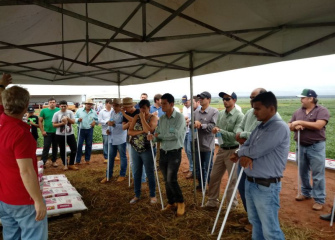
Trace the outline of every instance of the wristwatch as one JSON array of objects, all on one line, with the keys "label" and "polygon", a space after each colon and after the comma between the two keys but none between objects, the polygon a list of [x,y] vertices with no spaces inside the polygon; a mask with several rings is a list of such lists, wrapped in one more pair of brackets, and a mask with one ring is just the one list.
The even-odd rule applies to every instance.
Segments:
[{"label": "wristwatch", "polygon": [[237,149],[235,152],[235,153],[237,156],[240,149]]}]

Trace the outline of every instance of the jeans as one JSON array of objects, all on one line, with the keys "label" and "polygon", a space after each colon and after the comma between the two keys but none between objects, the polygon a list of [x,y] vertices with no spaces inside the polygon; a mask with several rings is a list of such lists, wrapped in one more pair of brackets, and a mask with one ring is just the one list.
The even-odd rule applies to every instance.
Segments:
[{"label": "jeans", "polygon": [[[70,160],[69,165],[74,165],[74,162],[77,151],[77,146],[74,134],[70,134],[72,135],[67,135],[67,143],[70,148],[71,152],[70,153]],[[65,160],[67,160],[67,153],[65,156],[65,136],[60,135],[56,135],[56,137],[60,150],[60,154],[63,164],[64,166],[65,164]]]},{"label": "jeans", "polygon": [[[211,155],[211,151],[207,151],[209,152],[200,152],[201,163],[202,173],[203,185],[205,188],[205,182],[208,174],[207,184],[208,182],[208,185],[210,181],[210,177],[212,169],[213,163],[214,151],[212,151],[212,157],[210,157]],[[196,176],[198,180],[199,186],[201,186],[201,178],[200,171],[199,158],[199,154],[197,146],[195,148],[195,157],[196,165],[195,163],[196,169]],[[210,164],[209,173],[208,170],[208,164]],[[211,162],[209,162],[210,158],[211,158]],[[189,143],[192,144],[192,142]]]},{"label": "jeans", "polygon": [[[121,164],[120,171],[120,175],[121,177],[125,177],[126,176],[127,166],[126,146],[126,141],[122,144],[116,145],[112,145],[112,143],[109,143],[109,149],[110,147],[109,156],[109,166],[107,171],[106,172],[106,176],[109,180],[113,175],[114,161],[117,154],[117,151],[119,151],[120,159],[120,166]],[[108,169],[109,171],[109,176],[108,173]]]},{"label": "jeans", "polygon": [[155,197],[155,177],[154,160],[152,154],[151,149],[144,152],[138,153],[133,147],[131,151],[131,156],[133,164],[134,184],[135,197],[139,198],[141,194],[141,182],[143,166],[145,167],[146,174],[147,174],[150,193],[150,197]]},{"label": "jeans", "polygon": [[[247,207],[245,195],[245,182],[246,176],[245,172],[243,172],[239,183],[238,188],[243,205],[246,212],[247,212]],[[237,176],[239,176],[240,172],[242,169],[241,165],[238,162]]]},{"label": "jeans", "polygon": [[252,239],[255,240],[284,240],[285,238],[280,226],[279,222],[278,213],[280,206],[280,202],[279,195],[281,188],[281,182],[275,183],[271,183],[269,187],[267,187],[245,180],[245,192],[246,200],[248,211],[248,217],[249,221],[252,225]]},{"label": "jeans", "polygon": [[56,138],[56,134],[54,133],[47,133],[47,136],[44,136],[44,142],[42,154],[41,158],[45,164],[48,158],[50,147],[52,144],[52,162],[56,162],[58,149]]},{"label": "jeans", "polygon": [[0,211],[1,221],[3,228],[3,239],[6,240],[36,240],[34,239],[44,240],[48,239],[48,227],[47,216],[41,221],[35,221],[36,213],[34,205],[11,205],[0,201]]},{"label": "jeans", "polygon": [[104,159],[106,159],[107,161],[108,157],[108,135],[102,135],[103,143],[103,153]]},{"label": "jeans", "polygon": [[177,180],[178,172],[181,161],[181,149],[169,151],[167,152],[161,149],[160,151],[160,155],[159,166],[164,178],[166,190],[166,194],[168,199],[168,204],[180,203],[184,203],[183,195]]},{"label": "jeans", "polygon": [[191,145],[191,141],[188,140],[189,136],[188,138],[189,132],[187,132],[185,136],[184,145],[184,150],[187,156],[189,163],[189,171],[192,172],[193,172],[193,163],[192,156]]},{"label": "jeans", "polygon": [[[322,142],[316,143],[310,146],[306,146],[300,145],[300,167],[301,187],[301,191],[304,196],[309,197],[313,197],[315,201],[320,204],[324,204],[326,195],[325,186],[325,143],[323,140]],[[312,172],[313,188],[310,184],[310,172]],[[297,153],[296,151],[296,156],[298,156]]]},{"label": "jeans", "polygon": [[85,149],[85,161],[90,161],[91,153],[92,149],[93,133],[93,128],[89,128],[91,129],[80,129],[79,136],[77,153],[76,162],[79,163],[81,162],[82,150],[83,142],[85,141],[86,144]]},{"label": "jeans", "polygon": [[[129,163],[131,168],[132,174],[133,180],[134,178],[134,170],[135,172],[132,158],[132,153],[130,153],[134,150],[133,149],[130,143],[127,143],[127,148],[129,156]],[[142,169],[142,173],[141,182],[144,183],[146,182],[146,171],[144,165],[143,165]]]}]

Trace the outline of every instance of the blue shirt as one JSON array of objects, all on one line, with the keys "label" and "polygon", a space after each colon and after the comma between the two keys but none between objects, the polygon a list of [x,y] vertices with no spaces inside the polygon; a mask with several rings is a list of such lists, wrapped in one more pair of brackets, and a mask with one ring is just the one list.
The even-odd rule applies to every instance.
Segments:
[{"label": "blue shirt", "polygon": [[157,115],[159,118],[166,113],[162,111],[162,107],[157,108],[153,105],[151,105],[150,108],[150,113],[154,113],[154,112],[158,111],[158,115]]},{"label": "blue shirt", "polygon": [[[89,129],[91,128],[90,124],[94,121],[98,123],[98,116],[96,112],[92,109],[87,113],[85,109],[86,108],[79,108],[75,114],[75,120],[78,125],[79,123],[80,128],[83,129]],[[80,124],[78,121],[79,118],[82,118],[82,122]]]},{"label": "blue shirt", "polygon": [[112,145],[118,145],[122,144],[126,142],[127,132],[127,130],[123,130],[122,127],[123,115],[121,111],[117,113],[113,112],[111,112],[111,116],[110,120],[115,122],[115,126],[109,126],[110,135],[108,135],[108,143],[112,143]]},{"label": "blue shirt", "polygon": [[257,126],[252,132],[250,136],[247,140],[241,147],[238,153],[238,157],[245,156],[253,159],[252,171],[248,168],[244,169],[246,176],[258,178],[274,178],[283,177],[283,172],[285,168],[287,160],[290,144],[290,131],[288,126],[278,115],[274,115],[270,120]]}]

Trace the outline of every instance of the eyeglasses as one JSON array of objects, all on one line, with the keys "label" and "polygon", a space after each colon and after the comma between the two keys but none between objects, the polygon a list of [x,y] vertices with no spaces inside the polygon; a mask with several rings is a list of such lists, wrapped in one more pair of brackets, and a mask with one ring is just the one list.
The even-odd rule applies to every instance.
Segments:
[{"label": "eyeglasses", "polygon": [[223,101],[230,101],[232,99],[229,97],[225,98],[223,98]]}]

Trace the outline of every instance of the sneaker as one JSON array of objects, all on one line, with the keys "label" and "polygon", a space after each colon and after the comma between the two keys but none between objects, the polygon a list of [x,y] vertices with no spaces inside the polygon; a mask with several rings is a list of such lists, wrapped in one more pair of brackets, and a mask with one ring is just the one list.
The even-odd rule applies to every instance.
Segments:
[{"label": "sneaker", "polygon": [[104,184],[108,182],[107,178],[106,177],[99,182],[103,184]]},{"label": "sneaker", "polygon": [[120,161],[120,158],[119,157],[115,157],[114,161],[115,160],[116,161]]},{"label": "sneaker", "polygon": [[136,197],[135,196],[132,200],[131,198],[130,204],[134,204],[138,202],[140,199]]},{"label": "sneaker", "polygon": [[79,168],[73,165],[69,165],[68,168],[70,170],[79,170]]},{"label": "sneaker", "polygon": [[117,180],[117,182],[121,182],[125,180],[127,178],[120,176],[119,176]]},{"label": "sneaker", "polygon": [[323,208],[323,204],[315,203],[312,208],[313,210],[318,211],[322,210]]},{"label": "sneaker", "polygon": [[[331,213],[322,215],[320,215],[320,219],[327,221],[331,221],[332,210]],[[333,221],[335,221],[335,216],[334,214]]]},{"label": "sneaker", "polygon": [[68,170],[68,168],[69,167],[65,166],[63,168],[64,171]]},{"label": "sneaker", "polygon": [[308,197],[303,195],[299,195],[294,199],[297,201],[302,201],[311,199],[311,197]]},{"label": "sneaker", "polygon": [[54,167],[58,167],[58,164],[55,162],[53,162],[52,165]]},{"label": "sneaker", "polygon": [[210,200],[212,201],[207,201],[207,203],[205,205],[206,208],[210,208],[213,209],[214,208],[218,208],[219,206],[219,202],[217,199],[216,201]]},{"label": "sneaker", "polygon": [[156,197],[152,197],[150,200],[150,204],[156,204],[157,202],[157,198]]}]

